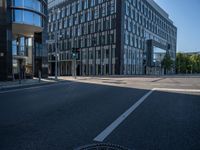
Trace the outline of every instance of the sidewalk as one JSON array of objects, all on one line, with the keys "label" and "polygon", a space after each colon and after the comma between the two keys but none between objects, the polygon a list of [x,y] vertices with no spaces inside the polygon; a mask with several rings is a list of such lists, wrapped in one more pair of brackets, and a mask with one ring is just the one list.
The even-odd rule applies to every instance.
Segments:
[{"label": "sidewalk", "polygon": [[[200,74],[173,74],[171,75],[101,75],[91,76],[93,75],[89,76],[77,76],[76,79],[72,76],[59,76],[58,79],[63,80],[77,80],[92,79],[97,79],[110,78],[108,79],[115,78],[113,79],[122,78],[200,78]],[[51,78],[53,78],[52,76]]]},{"label": "sidewalk", "polygon": [[4,90],[11,89],[20,88],[34,86],[43,85],[55,83],[60,81],[58,79],[57,81],[51,78],[45,79],[41,79],[40,82],[38,78],[34,78],[32,79],[27,79],[21,80],[21,84],[19,81],[20,80],[10,81],[0,82],[0,90]]}]

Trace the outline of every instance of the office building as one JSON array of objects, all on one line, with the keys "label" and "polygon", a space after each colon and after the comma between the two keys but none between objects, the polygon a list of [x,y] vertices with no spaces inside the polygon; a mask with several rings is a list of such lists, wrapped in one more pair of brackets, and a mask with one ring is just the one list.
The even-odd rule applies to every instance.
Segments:
[{"label": "office building", "polygon": [[0,80],[9,80],[21,78],[32,78],[33,76],[37,76],[39,71],[41,71],[43,77],[47,77],[48,73],[48,64],[46,44],[47,34],[46,30],[47,28],[46,20],[47,18],[47,0],[1,0],[0,3]]},{"label": "office building", "polygon": [[[73,62],[72,51],[74,47],[79,50],[79,56],[77,60],[77,65],[76,69],[78,75],[123,75],[146,74],[160,74],[162,70],[161,62],[167,51],[175,63],[177,36],[177,29],[169,18],[168,14],[152,0],[48,0],[48,36],[50,40],[54,40],[56,42],[48,44],[48,50],[49,70],[52,75],[55,71],[55,57],[58,57],[58,71],[60,75],[72,75],[73,69]],[[171,73],[175,72],[175,66],[171,68]]]}]

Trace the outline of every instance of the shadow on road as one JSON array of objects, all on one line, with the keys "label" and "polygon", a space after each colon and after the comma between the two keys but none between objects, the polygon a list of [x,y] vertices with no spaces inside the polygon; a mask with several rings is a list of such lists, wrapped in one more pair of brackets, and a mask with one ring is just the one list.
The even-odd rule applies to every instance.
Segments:
[{"label": "shadow on road", "polygon": [[[22,149],[35,149],[50,150],[71,149],[91,143],[96,143],[92,140],[125,111],[139,100],[149,90],[105,85],[75,82],[71,81],[38,88],[21,90],[14,92],[0,94],[0,149],[3,150],[9,149],[13,150]],[[200,127],[200,106],[199,95],[194,94],[174,93],[156,91],[151,95],[111,134],[105,141],[111,143],[131,148],[142,149],[192,149],[196,147],[200,147],[199,141],[200,137],[199,131]]]}]

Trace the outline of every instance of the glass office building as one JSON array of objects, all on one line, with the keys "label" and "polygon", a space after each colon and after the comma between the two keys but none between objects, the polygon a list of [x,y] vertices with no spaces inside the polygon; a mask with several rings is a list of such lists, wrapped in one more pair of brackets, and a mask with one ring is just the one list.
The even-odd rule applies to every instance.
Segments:
[{"label": "glass office building", "polygon": [[0,24],[3,35],[0,40],[1,48],[0,46],[1,55],[0,59],[2,63],[0,63],[1,80],[13,79],[22,78],[32,78],[33,76],[37,76],[39,71],[43,72],[42,73],[43,77],[47,77],[48,73],[47,52],[45,43],[47,38],[46,27],[47,27],[46,23],[47,5],[47,0],[2,0],[0,9],[1,13],[1,17]]},{"label": "glass office building", "polygon": [[[168,52],[175,64],[177,33],[177,29],[169,18],[168,14],[152,0],[49,0],[48,15],[48,36],[50,40],[55,40],[55,37],[60,37],[56,43],[48,44],[48,56],[50,73],[53,74],[55,70],[56,45],[58,48],[58,55],[59,53],[58,66],[60,75],[72,75],[72,49],[77,47],[80,51],[80,56],[77,62],[77,73],[80,75],[123,75],[146,74],[160,74],[163,68],[159,65],[162,60],[164,55]],[[174,68],[172,67],[171,73],[174,73]],[[157,53],[159,48],[161,54]]]}]

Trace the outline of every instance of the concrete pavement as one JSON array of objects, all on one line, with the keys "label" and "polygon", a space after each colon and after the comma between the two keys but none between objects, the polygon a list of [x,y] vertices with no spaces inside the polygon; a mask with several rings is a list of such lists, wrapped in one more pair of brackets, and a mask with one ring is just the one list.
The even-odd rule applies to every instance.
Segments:
[{"label": "concrete pavement", "polygon": [[0,91],[5,90],[16,89],[28,87],[43,85],[55,83],[59,81],[61,80],[57,80],[57,81],[55,79],[51,78],[43,79],[43,78],[39,80],[38,78],[34,78],[32,79],[24,79],[20,81],[19,80],[11,81],[0,82]]},{"label": "concrete pavement", "polygon": [[196,89],[200,89],[200,76],[176,76],[172,75],[174,76],[143,76],[145,77],[135,76],[137,77],[131,76],[123,77],[117,76],[107,77],[109,76],[101,77],[77,77],[77,79],[75,79],[72,77],[60,77],[61,80],[65,80],[70,81],[85,83],[91,83],[104,85],[108,85],[122,87],[126,87],[142,89],[163,88],[161,87],[168,88],[173,88]]}]

